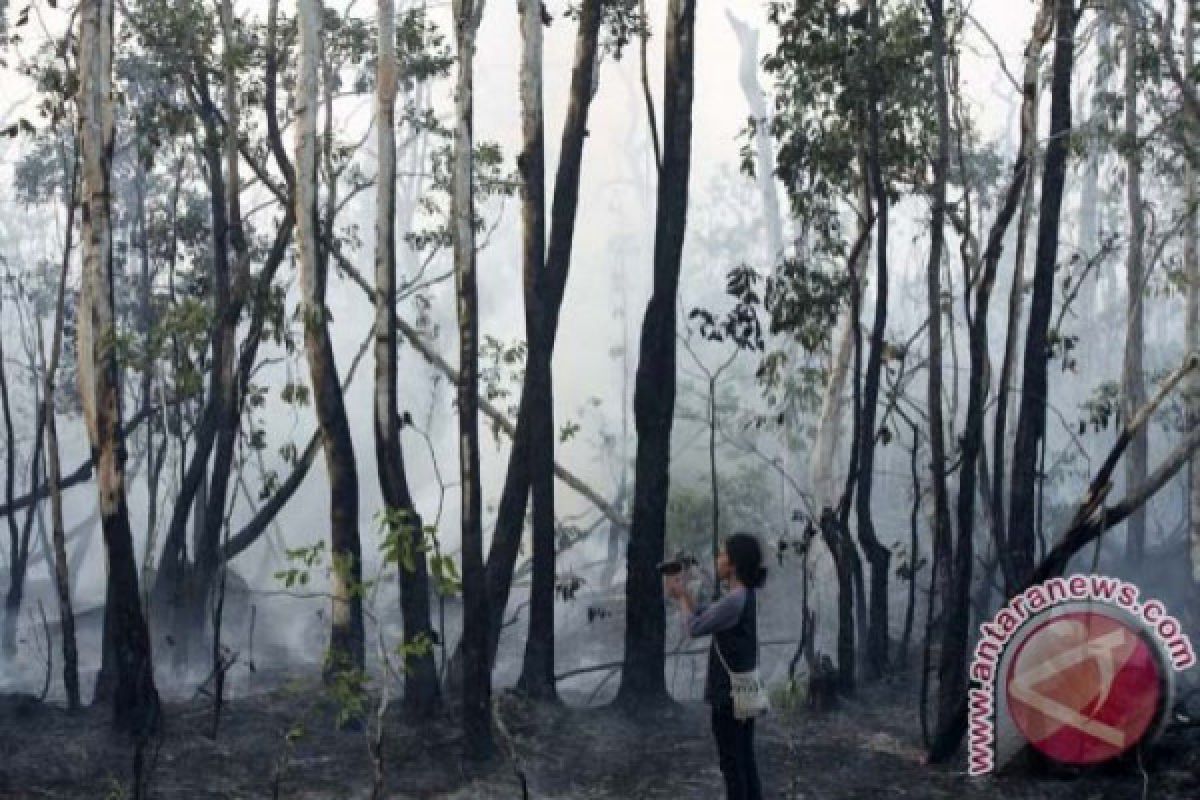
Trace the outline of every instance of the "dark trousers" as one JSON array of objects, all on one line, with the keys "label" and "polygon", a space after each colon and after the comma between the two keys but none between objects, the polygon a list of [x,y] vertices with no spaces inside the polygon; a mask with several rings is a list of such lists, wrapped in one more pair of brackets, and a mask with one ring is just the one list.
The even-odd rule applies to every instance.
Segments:
[{"label": "dark trousers", "polygon": [[740,721],[734,718],[732,704],[712,704],[712,726],[718,752],[720,769],[725,782],[727,800],[761,800],[762,792],[753,747],[754,719]]}]

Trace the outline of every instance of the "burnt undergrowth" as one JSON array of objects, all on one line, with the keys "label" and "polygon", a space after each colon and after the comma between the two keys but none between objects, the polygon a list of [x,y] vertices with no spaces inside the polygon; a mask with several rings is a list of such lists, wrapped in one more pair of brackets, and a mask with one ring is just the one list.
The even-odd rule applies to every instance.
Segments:
[{"label": "burnt undergrowth", "polygon": [[[464,761],[457,709],[416,725],[390,709],[385,719],[384,798],[521,798],[526,789],[530,798],[706,800],[723,796],[708,724],[708,707],[691,701],[635,720],[613,708],[575,707],[539,705],[502,691],[495,700],[501,755],[486,765]],[[1156,798],[1175,800],[1200,796],[1200,726],[1173,725],[1144,757],[1088,772],[1035,770],[1024,764],[983,779],[967,777],[962,761],[941,768],[925,765],[908,685],[882,684],[866,688],[831,712],[777,711],[758,724],[757,745],[767,796],[793,799],[902,797],[925,798]],[[211,709],[202,701],[167,704],[165,729],[146,754],[145,798],[369,798],[374,771],[367,734],[338,725],[339,704],[321,690],[318,675],[306,673],[262,694],[242,696],[227,702],[219,737],[211,738]],[[112,732],[108,709],[90,708],[76,715],[23,694],[0,698],[0,798],[133,798],[133,742]]]}]

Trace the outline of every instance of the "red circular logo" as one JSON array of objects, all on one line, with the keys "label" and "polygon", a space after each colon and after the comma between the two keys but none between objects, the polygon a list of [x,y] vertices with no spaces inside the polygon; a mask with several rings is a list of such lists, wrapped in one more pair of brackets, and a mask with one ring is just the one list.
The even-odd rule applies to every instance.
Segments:
[{"label": "red circular logo", "polygon": [[1163,697],[1163,668],[1155,651],[1138,630],[1104,611],[1071,611],[1042,622],[1022,642],[1008,666],[1005,686],[1010,715],[1025,738],[1043,754],[1066,764],[1087,765],[1109,760],[1134,747],[1144,738],[1159,712]]}]

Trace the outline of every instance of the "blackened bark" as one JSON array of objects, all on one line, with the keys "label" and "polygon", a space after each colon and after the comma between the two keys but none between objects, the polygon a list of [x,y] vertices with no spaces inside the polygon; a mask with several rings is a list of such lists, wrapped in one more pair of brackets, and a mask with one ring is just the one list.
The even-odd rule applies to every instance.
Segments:
[{"label": "blackened bark", "polygon": [[528,357],[525,389],[530,395],[531,433],[528,451],[533,507],[533,547],[529,623],[524,660],[518,686],[532,697],[551,700],[557,698],[554,674],[554,595],[556,574],[554,492],[554,429],[552,364],[552,345],[549,335],[549,276],[545,262],[545,197],[544,115],[542,85],[542,13],[540,1],[522,0],[518,4],[523,43],[521,77],[523,150],[518,160],[521,174],[523,225],[523,281]]},{"label": "blackened bark", "polygon": [[664,36],[663,159],[658,188],[653,286],[643,323],[634,398],[635,425],[638,433],[633,518],[627,561],[625,654],[623,672],[616,702],[631,710],[668,701],[664,675],[665,618],[661,582],[654,565],[663,558],[669,480],[670,442],[676,391],[676,316],[677,292],[687,219],[688,186],[691,158],[695,7],[695,0],[669,0]]},{"label": "blackened bark", "polygon": [[[563,131],[551,210],[551,227],[545,266],[546,279],[543,305],[547,323],[546,334],[548,351],[552,352],[569,270],[576,220],[583,153],[594,83],[599,33],[601,3],[597,0],[585,0],[580,11],[567,113]],[[524,526],[531,482],[529,449],[533,432],[534,394],[528,384],[532,377],[527,369],[503,488],[497,512],[496,526],[487,557],[486,579],[491,615],[488,661],[494,663],[504,611],[507,604]],[[451,659],[450,677],[457,672]]]},{"label": "blackened bark", "polygon": [[1006,587],[1010,595],[1027,581],[1033,569],[1035,549],[1035,497],[1039,451],[1044,442],[1048,384],[1047,371],[1050,352],[1048,334],[1053,309],[1054,275],[1058,249],[1060,220],[1072,121],[1071,84],[1074,60],[1075,33],[1078,17],[1073,0],[1055,0],[1055,50],[1052,66],[1051,126],[1042,179],[1041,203],[1029,320],[1024,351],[1024,369],[1013,458],[1007,548],[1010,566],[1006,576]]},{"label": "blackened bark", "polygon": [[66,212],[65,237],[56,302],[53,334],[50,355],[44,378],[43,397],[43,411],[46,427],[46,464],[48,488],[51,499],[51,509],[54,577],[58,603],[63,655],[63,679],[69,712],[78,711],[81,707],[77,644],[71,595],[62,502],[60,454],[58,442],[55,411],[55,397],[57,370],[62,349],[66,286],[73,241],[79,174],[78,155],[72,159],[69,186],[65,199]]},{"label": "blackened bark", "polygon": [[863,388],[859,442],[860,449],[856,509],[859,541],[870,565],[870,605],[866,646],[867,676],[875,680],[887,672],[889,656],[888,635],[888,582],[891,551],[879,542],[874,525],[871,506],[872,500],[874,460],[877,437],[875,430],[888,309],[888,270],[889,198],[883,173],[881,137],[882,74],[878,59],[879,9],[876,0],[867,2],[868,18],[867,56],[868,84],[868,154],[869,178],[876,205],[876,270],[875,307]]},{"label": "blackened bark", "polygon": [[856,666],[853,579],[853,559],[849,550],[855,546],[841,519],[830,509],[826,508],[821,512],[820,531],[834,562],[838,588],[837,595],[837,662],[838,672],[837,683],[839,692],[849,695],[855,690],[855,670]]},{"label": "blackened bark", "polygon": [[362,670],[365,660],[365,650],[361,582],[361,551],[358,526],[358,482],[352,442],[328,327],[328,312],[325,301],[328,259],[319,252],[318,240],[316,132],[318,71],[322,8],[321,0],[306,0],[300,4],[300,29],[301,35],[296,158],[297,179],[295,196],[300,280],[304,296],[304,337],[316,411],[330,483],[330,530],[332,615],[330,647],[324,670],[325,681],[334,681],[339,673]]},{"label": "blackened bark", "polygon": [[481,488],[478,419],[478,313],[474,219],[475,211],[473,176],[473,100],[476,39],[483,7],[482,0],[454,0],[453,9],[458,61],[455,101],[454,151],[451,182],[452,196],[452,223],[460,355],[457,389],[461,494],[463,617],[462,643],[464,667],[462,677],[462,716],[466,754],[478,760],[489,759],[496,751],[491,729],[491,682],[488,649],[491,616],[482,549]]},{"label": "blackened bark", "polygon": [[1025,53],[1021,126],[1023,143],[1019,156],[1028,165],[1023,176],[1024,189],[1017,229],[1012,282],[1009,297],[1004,352],[996,389],[993,441],[992,500],[996,554],[1005,576],[1012,572],[1008,562],[1006,505],[1004,496],[1005,478],[1008,465],[1008,415],[1010,404],[1010,389],[1015,368],[1018,334],[1025,283],[1024,276],[1027,245],[1027,232],[1034,199],[1033,179],[1036,169],[1038,99],[1040,95],[1041,54],[1053,29],[1054,17],[1053,0],[1042,0]]},{"label": "blackened bark", "polygon": [[112,261],[112,235],[110,209],[114,119],[112,90],[113,6],[110,0],[89,0],[81,6],[79,120],[83,184],[81,207],[83,256],[83,286],[78,333],[80,391],[91,444],[97,467],[101,519],[108,565],[103,637],[113,645],[111,652],[115,665],[114,724],[143,738],[158,728],[160,708],[153,674],[149,638],[138,589],[138,577],[124,489],[125,448],[120,433],[120,374],[116,356]]},{"label": "blackened bark", "polygon": [[[938,127],[938,146],[933,166],[934,182],[932,202],[930,251],[926,277],[929,320],[929,356],[927,402],[929,407],[930,481],[934,501],[931,578],[925,647],[922,661],[925,666],[931,657],[931,646],[936,642],[944,649],[952,581],[952,528],[946,477],[945,423],[943,413],[943,333],[942,328],[943,306],[941,279],[946,211],[947,172],[949,165],[950,127],[948,93],[946,82],[946,41],[943,0],[930,0],[932,51]],[[926,712],[924,701],[929,674],[922,672],[922,715]],[[926,719],[922,716],[923,731]]]},{"label": "blackened bark", "polygon": [[[16,440],[8,386],[3,337],[0,335],[0,405],[3,411],[5,431],[6,464],[5,487],[6,506],[10,509],[14,509],[14,486],[17,467],[15,446]],[[14,568],[20,549],[20,534],[14,511],[10,511],[6,516],[9,533],[10,575],[10,587],[6,595],[5,627],[2,650],[5,659],[14,658],[16,637],[15,632],[16,620],[9,608],[11,596],[17,584]],[[37,489],[35,485],[32,493],[36,496]],[[0,310],[2,310],[2,298],[0,298]]]}]

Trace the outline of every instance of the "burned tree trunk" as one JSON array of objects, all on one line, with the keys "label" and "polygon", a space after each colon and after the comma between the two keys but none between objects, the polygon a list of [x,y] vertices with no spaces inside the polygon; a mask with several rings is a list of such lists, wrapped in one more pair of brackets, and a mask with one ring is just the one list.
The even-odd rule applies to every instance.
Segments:
[{"label": "burned tree trunk", "polygon": [[[547,353],[552,352],[569,272],[576,220],[584,143],[595,81],[601,12],[601,0],[584,0],[580,9],[567,112],[563,130],[551,209],[551,226],[545,264],[545,294],[542,301],[546,322]],[[521,541],[530,493],[530,445],[534,423],[531,405],[535,399],[529,385],[531,375],[527,369],[503,487],[498,507],[495,528],[486,563],[486,579],[491,618],[488,647],[488,664],[494,663],[505,608],[508,600]],[[447,671],[448,689],[457,685],[461,676],[461,655],[451,657]]]},{"label": "burned tree trunk", "polygon": [[124,478],[125,449],[120,430],[120,377],[116,354],[116,331],[113,295],[111,197],[110,184],[114,128],[112,77],[113,35],[113,6],[110,0],[87,0],[81,7],[79,121],[82,179],[81,213],[82,227],[83,277],[78,327],[79,383],[85,421],[96,464],[101,519],[108,564],[104,636],[111,645],[115,673],[113,683],[114,723],[142,737],[159,726],[159,701],[154,682],[149,639],[138,588],[138,577],[125,495]]},{"label": "burned tree trunk", "polygon": [[523,279],[528,359],[524,391],[529,394],[528,404],[531,426],[528,469],[532,490],[533,514],[533,548],[529,622],[523,666],[518,686],[530,696],[543,699],[557,698],[554,674],[554,595],[556,575],[554,491],[554,429],[552,363],[552,343],[549,336],[550,290],[545,260],[544,141],[544,115],[542,81],[542,7],[536,0],[522,0],[518,4],[523,43],[520,82],[523,146],[519,161],[522,184],[523,238]]},{"label": "burned tree trunk", "polygon": [[297,256],[304,307],[304,335],[318,423],[330,482],[330,527],[332,622],[330,647],[325,666],[325,680],[332,681],[339,674],[363,669],[365,652],[361,583],[361,555],[358,526],[358,482],[351,437],[328,327],[328,313],[325,305],[327,261],[318,250],[316,128],[318,105],[318,68],[323,8],[320,0],[301,0],[299,7],[300,52],[297,105],[295,214],[297,233]]},{"label": "burned tree trunk", "polygon": [[661,583],[654,565],[663,558],[670,461],[670,442],[675,403],[676,375],[676,312],[678,284],[686,226],[691,155],[695,10],[695,0],[669,0],[664,34],[663,153],[658,186],[653,286],[643,323],[634,398],[635,425],[638,434],[632,529],[627,554],[626,617],[624,664],[617,702],[630,710],[668,700],[664,676],[665,615]]},{"label": "burned tree trunk", "polygon": [[[938,673],[938,715],[936,741],[942,740],[957,722],[956,716],[958,703],[967,690],[966,677],[970,619],[970,594],[974,561],[975,503],[979,468],[985,464],[984,429],[989,374],[988,341],[988,319],[991,297],[1007,232],[1024,196],[1032,163],[1027,156],[1036,140],[1037,80],[1036,54],[1045,38],[1042,33],[1049,18],[1047,5],[1038,18],[1028,51],[1021,112],[1020,142],[1012,179],[988,235],[987,244],[977,268],[972,309],[969,287],[965,299],[970,367],[965,429],[961,437],[962,450],[957,508],[957,537],[944,598],[944,617]],[[935,53],[944,51],[944,21],[939,2],[935,15]],[[944,94],[944,77],[939,74],[941,90]]]},{"label": "burned tree trunk", "polygon": [[866,654],[868,678],[878,678],[887,672],[889,663],[888,618],[888,582],[891,552],[877,537],[872,512],[874,460],[877,441],[876,418],[882,368],[888,307],[888,269],[889,201],[882,161],[882,68],[878,61],[879,11],[877,0],[869,0],[866,5],[868,16],[868,32],[866,52],[868,77],[868,177],[876,208],[876,271],[875,304],[862,396],[856,510],[859,542],[870,565],[870,592]]},{"label": "burned tree trunk", "polygon": [[451,180],[453,241],[460,357],[457,389],[461,491],[463,614],[462,646],[463,650],[462,707],[466,752],[476,759],[491,758],[495,748],[491,730],[489,632],[491,618],[482,550],[481,487],[478,421],[478,311],[476,277],[475,212],[473,178],[473,120],[474,58],[483,0],[453,0],[453,10],[458,58],[455,103],[454,152]]},{"label": "burned tree trunk", "polygon": [[73,243],[79,172],[78,156],[73,156],[69,186],[66,195],[66,217],[62,263],[56,300],[54,323],[49,360],[46,369],[43,390],[43,412],[46,428],[46,470],[51,503],[54,578],[59,607],[60,632],[62,637],[64,687],[69,711],[78,711],[81,707],[77,646],[74,614],[72,605],[61,487],[62,481],[55,409],[55,393],[57,382],[57,370],[62,350],[65,307],[66,285]]},{"label": "burned tree trunk", "polygon": [[[16,440],[7,375],[4,337],[0,334],[0,408],[3,412],[5,435],[5,498],[8,511],[6,515],[9,534],[9,576],[10,584],[6,597],[4,628],[0,650],[6,660],[16,656],[16,619],[10,609],[9,597],[13,594],[17,584],[16,564],[20,548],[20,536],[14,506],[14,487],[17,468],[16,453]],[[31,508],[37,504],[36,485],[32,489],[35,499]],[[0,312],[3,308],[3,295],[0,291]]]},{"label": "burned tree trunk", "polygon": [[377,467],[382,496],[388,509],[402,517],[392,534],[410,539],[404,548],[412,557],[398,562],[401,608],[406,648],[404,705],[409,711],[423,716],[438,705],[439,691],[433,647],[423,648],[420,642],[432,643],[427,565],[422,520],[415,508],[407,478],[400,434],[397,358],[396,293],[396,165],[395,108],[399,73],[395,45],[395,9],[393,0],[378,1],[379,47],[377,98],[377,123],[379,171],[376,210],[376,241],[375,260],[376,282],[374,431]]},{"label": "burned tree trunk", "polygon": [[1036,542],[1035,529],[1035,499],[1040,451],[1043,445],[1048,394],[1049,327],[1053,310],[1054,274],[1058,251],[1060,221],[1072,122],[1071,85],[1074,61],[1075,32],[1078,18],[1073,0],[1055,0],[1055,51],[1052,64],[1050,137],[1046,149],[1029,320],[1024,349],[1024,367],[1013,461],[1006,551],[1009,562],[1005,578],[1009,595],[1026,582],[1033,569]]},{"label": "burned tree trunk", "polygon": [[[988,367],[988,310],[1006,234],[1026,192],[1033,165],[1031,156],[1036,138],[1038,56],[1050,32],[1051,2],[1047,0],[1038,13],[1027,49],[1022,91],[1020,142],[1013,175],[991,228],[978,272],[973,311],[967,295],[970,368],[966,425],[962,438],[962,453],[957,511],[957,539],[949,569],[943,570],[941,640],[938,669],[937,723],[930,756],[935,762],[950,757],[961,736],[961,706],[966,694],[966,676],[970,613],[970,595],[974,550],[974,532],[977,465],[983,457]],[[944,52],[944,19],[935,12],[935,52]],[[938,556],[939,560],[952,557],[948,543]],[[1003,560],[1004,544],[997,540],[997,551]],[[944,77],[939,76],[939,85],[944,89]]]},{"label": "burned tree trunk", "polygon": [[1034,199],[1033,178],[1036,172],[1037,139],[1036,134],[1037,112],[1040,94],[1041,55],[1053,29],[1054,19],[1054,0],[1042,0],[1025,53],[1021,119],[1024,147],[1018,154],[1028,165],[1023,179],[1025,187],[1017,227],[1013,275],[1008,304],[1004,351],[997,383],[992,446],[993,470],[992,499],[996,555],[1005,576],[1012,572],[1007,560],[1007,543],[1004,487],[1007,468],[1009,395],[1015,369],[1017,342],[1025,283],[1024,268],[1027,249],[1027,233]]},{"label": "burned tree trunk", "polygon": [[[1143,506],[1174,477],[1200,447],[1200,429],[1193,429],[1138,487],[1130,487],[1122,501],[1112,505],[1106,505],[1114,472],[1137,431],[1143,427],[1168,395],[1186,378],[1200,368],[1200,356],[1189,352],[1182,366],[1161,383],[1154,396],[1126,422],[1057,543],[1049,549],[1040,562],[1032,566],[1023,582],[1008,590],[1008,596],[1012,597],[1037,584],[1063,573],[1074,556],[1107,531],[1123,523],[1136,508]],[[968,698],[965,692],[959,694],[952,721],[946,725],[931,748],[930,762],[946,761],[956,752],[966,731],[968,719]]]}]

